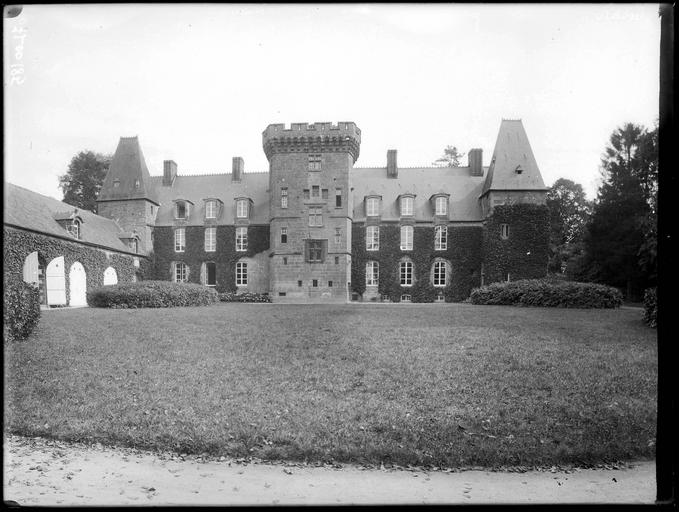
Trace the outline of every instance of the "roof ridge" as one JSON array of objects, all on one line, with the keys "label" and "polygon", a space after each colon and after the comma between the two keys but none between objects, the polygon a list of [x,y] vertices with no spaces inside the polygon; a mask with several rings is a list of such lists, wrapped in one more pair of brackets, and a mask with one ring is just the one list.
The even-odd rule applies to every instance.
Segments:
[{"label": "roof ridge", "polygon": [[[188,174],[181,173],[183,174],[178,173],[176,176],[179,177],[184,177],[205,176],[223,176],[232,175],[232,172],[212,172],[214,173],[207,172],[202,173]],[[244,175],[253,174],[268,174],[270,171],[244,171],[243,173]],[[162,176],[153,176],[158,178],[162,178]]]}]

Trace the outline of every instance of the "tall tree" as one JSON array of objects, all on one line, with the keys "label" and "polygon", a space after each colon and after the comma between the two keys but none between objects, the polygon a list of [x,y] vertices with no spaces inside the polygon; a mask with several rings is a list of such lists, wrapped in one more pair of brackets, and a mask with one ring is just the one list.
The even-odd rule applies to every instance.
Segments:
[{"label": "tall tree", "polygon": [[68,167],[68,171],[59,177],[59,185],[64,195],[63,201],[85,210],[96,212],[96,199],[111,162],[112,156],[89,151],[82,151],[73,157]]},{"label": "tall tree", "polygon": [[464,153],[460,153],[456,147],[448,145],[444,150],[444,154],[433,163],[434,166],[443,167],[460,167],[460,160],[464,155]]}]

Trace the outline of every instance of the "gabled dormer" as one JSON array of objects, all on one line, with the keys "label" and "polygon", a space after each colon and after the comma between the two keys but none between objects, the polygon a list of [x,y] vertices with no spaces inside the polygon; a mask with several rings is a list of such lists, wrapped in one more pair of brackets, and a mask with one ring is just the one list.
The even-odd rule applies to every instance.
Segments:
[{"label": "gabled dormer", "polygon": [[140,235],[136,232],[122,232],[118,234],[118,238],[134,253],[139,253],[140,249]]},{"label": "gabled dormer", "polygon": [[365,211],[366,218],[378,218],[381,216],[382,206],[382,196],[374,193],[370,193],[364,197],[364,201]]},{"label": "gabled dormer", "polygon": [[250,220],[252,214],[253,206],[253,202],[251,198],[243,196],[241,196],[234,199],[235,216],[236,222],[246,222]]},{"label": "gabled dormer", "polygon": [[173,205],[174,219],[180,221],[184,221],[189,219],[193,208],[194,204],[193,202],[187,199],[182,199],[181,198],[173,200]]},{"label": "gabled dormer", "polygon": [[84,222],[82,218],[78,213],[78,208],[72,209],[74,210],[54,213],[53,219],[72,236],[77,239],[81,239],[82,235],[82,225]]},{"label": "gabled dormer", "polygon": [[415,210],[415,202],[416,194],[410,192],[406,192],[398,195],[398,200],[399,216],[402,218],[413,218]]},{"label": "gabled dormer", "polygon": [[436,220],[449,220],[449,206],[450,194],[443,192],[439,192],[430,196],[429,202],[432,210],[433,216]]},{"label": "gabled dormer", "polygon": [[206,222],[215,221],[220,218],[223,210],[223,203],[220,199],[216,198],[203,198],[204,206],[203,210],[204,214],[204,219]]}]

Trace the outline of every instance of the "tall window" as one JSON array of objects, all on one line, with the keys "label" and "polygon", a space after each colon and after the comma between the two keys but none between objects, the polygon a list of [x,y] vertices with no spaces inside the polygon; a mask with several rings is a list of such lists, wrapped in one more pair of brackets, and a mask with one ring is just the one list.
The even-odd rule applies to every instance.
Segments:
[{"label": "tall window", "polygon": [[174,265],[175,269],[174,274],[174,282],[181,283],[188,281],[188,268],[186,264],[182,262],[176,262]]},{"label": "tall window", "polygon": [[434,263],[433,276],[433,285],[436,287],[442,287],[446,286],[446,263],[442,261],[437,261]]},{"label": "tall window", "polygon": [[448,202],[446,197],[440,196],[435,198],[435,215],[447,215],[447,208]]},{"label": "tall window", "polygon": [[366,250],[371,251],[375,251],[379,250],[379,226],[366,226]]},{"label": "tall window", "polygon": [[336,205],[334,206],[337,208],[341,208],[342,206],[342,190],[341,188],[337,188],[335,192]]},{"label": "tall window", "polygon": [[323,226],[322,208],[319,207],[313,208],[309,208],[309,226]]},{"label": "tall window", "polygon": [[248,200],[244,199],[241,199],[237,201],[237,218],[247,218],[248,216]]},{"label": "tall window", "polygon": [[435,250],[447,250],[447,227],[439,225],[435,227]]},{"label": "tall window", "polygon": [[366,205],[366,216],[378,216],[380,212],[379,213],[380,207],[380,198],[368,198]]},{"label": "tall window", "polygon": [[286,188],[282,188],[281,191],[281,208],[288,208],[288,189]]},{"label": "tall window", "polygon": [[236,286],[245,286],[248,284],[247,263],[245,262],[238,262],[236,265]]},{"label": "tall window", "polygon": [[288,233],[288,228],[286,227],[281,227],[280,232],[280,240],[282,244],[283,244],[287,243]]},{"label": "tall window", "polygon": [[206,202],[206,213],[205,217],[208,219],[212,219],[216,218],[217,214],[217,202],[213,200],[210,200]]},{"label": "tall window", "polygon": [[68,227],[68,231],[74,238],[79,239],[80,239],[81,227],[80,222],[78,219],[74,219]]},{"label": "tall window", "polygon": [[308,170],[313,171],[319,171],[321,170],[321,166],[322,160],[321,154],[309,154],[308,157]]},{"label": "tall window", "polygon": [[414,201],[413,197],[405,196],[407,197],[401,197],[400,204],[401,216],[413,216],[413,209]]},{"label": "tall window", "polygon": [[401,231],[400,250],[413,250],[413,230],[414,230],[413,226],[401,226]]},{"label": "tall window", "polygon": [[501,224],[501,238],[504,239],[508,239],[509,237],[510,230],[509,229],[509,225],[507,224]]},{"label": "tall window", "polygon": [[307,240],[308,262],[318,263],[323,261],[323,240]]},{"label": "tall window", "polygon": [[400,275],[400,282],[401,286],[411,286],[413,283],[413,266],[412,262],[405,261],[400,263],[399,273]]},{"label": "tall window", "polygon": [[312,188],[312,197],[319,197],[320,189],[320,187],[316,185],[313,185]]},{"label": "tall window", "polygon": [[379,263],[375,261],[368,261],[366,264],[366,286],[377,286],[379,283]]},{"label": "tall window", "polygon": [[213,262],[206,262],[202,264],[201,274],[202,272],[201,279],[202,283],[207,286],[216,286],[216,264]]},{"label": "tall window", "polygon": [[341,244],[341,228],[335,228],[335,244],[337,244],[337,245]]},{"label": "tall window", "polygon": [[185,228],[179,228],[175,230],[175,252],[185,252]]},{"label": "tall window", "polygon": [[247,231],[247,227],[236,227],[236,251],[247,251],[248,240]]},{"label": "tall window", "polygon": [[187,204],[183,201],[178,201],[176,204],[175,213],[175,217],[178,219],[184,219],[186,218],[188,213],[188,209]]},{"label": "tall window", "polygon": [[204,243],[206,252],[214,252],[216,249],[216,227],[210,227],[205,229],[205,238]]}]

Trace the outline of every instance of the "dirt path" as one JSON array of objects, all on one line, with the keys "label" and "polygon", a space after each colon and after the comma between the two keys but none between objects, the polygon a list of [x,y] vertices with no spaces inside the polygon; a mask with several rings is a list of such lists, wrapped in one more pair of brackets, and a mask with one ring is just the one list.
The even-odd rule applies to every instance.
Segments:
[{"label": "dirt path", "polygon": [[459,503],[624,503],[653,503],[655,496],[655,462],[641,462],[616,470],[533,471],[522,473],[490,472],[473,470],[460,472],[393,470],[378,470],[347,466],[340,468],[307,466],[300,464],[239,463],[226,459],[218,461],[184,460],[173,456],[126,449],[70,444],[39,439],[9,436],[4,441],[4,499],[27,505],[149,505],[330,504]]}]

